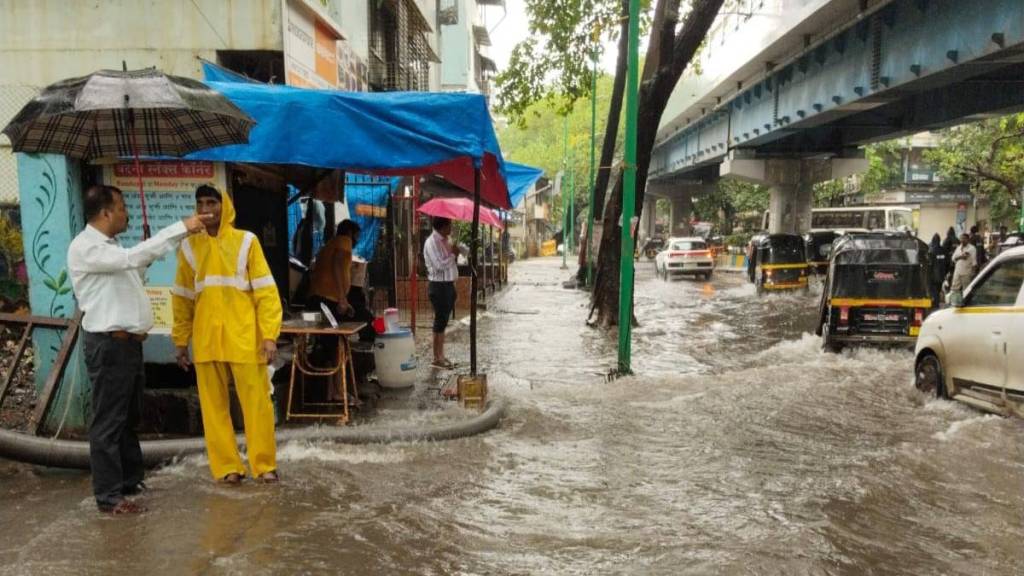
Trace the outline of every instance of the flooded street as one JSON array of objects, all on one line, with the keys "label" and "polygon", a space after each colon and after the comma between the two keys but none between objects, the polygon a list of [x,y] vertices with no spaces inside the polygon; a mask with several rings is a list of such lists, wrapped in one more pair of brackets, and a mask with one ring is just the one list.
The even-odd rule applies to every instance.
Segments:
[{"label": "flooded street", "polygon": [[[473,438],[439,443],[351,446],[295,442],[278,447],[282,485],[231,488],[211,483],[204,457],[189,458],[150,474],[147,515],[107,518],[95,512],[88,475],[0,463],[0,574],[744,574],[1024,574],[1024,424],[920,395],[912,386],[912,354],[908,351],[857,350],[824,355],[813,332],[818,293],[758,296],[739,274],[718,273],[710,282],[658,280],[648,262],[639,263],[633,365],[638,376],[607,382],[604,376],[615,363],[615,335],[584,326],[589,303],[584,293],[561,288],[560,259],[518,261],[510,270],[512,284],[489,301],[480,325],[480,351],[493,393],[510,401],[506,419],[497,430]],[[452,417],[453,407],[442,414],[382,410],[377,425],[408,424],[410,420]],[[461,360],[468,332],[451,334],[451,356]]]}]

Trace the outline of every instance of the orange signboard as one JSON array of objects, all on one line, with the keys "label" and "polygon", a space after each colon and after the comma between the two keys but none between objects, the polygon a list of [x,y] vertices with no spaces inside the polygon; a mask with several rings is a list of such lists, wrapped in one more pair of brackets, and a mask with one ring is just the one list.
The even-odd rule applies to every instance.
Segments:
[{"label": "orange signboard", "polygon": [[338,82],[337,51],[337,39],[333,31],[317,19],[315,26],[315,73],[331,87],[336,86]]}]

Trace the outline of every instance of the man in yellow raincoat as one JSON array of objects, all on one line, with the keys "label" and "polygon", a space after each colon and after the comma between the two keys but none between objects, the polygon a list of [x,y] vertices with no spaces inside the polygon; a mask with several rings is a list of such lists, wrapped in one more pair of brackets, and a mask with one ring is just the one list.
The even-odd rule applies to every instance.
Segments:
[{"label": "man in yellow raincoat", "polygon": [[273,361],[282,320],[282,309],[276,285],[259,243],[254,234],[234,228],[235,211],[230,197],[207,184],[196,190],[197,213],[211,215],[206,223],[207,233],[194,236],[183,242],[179,250],[175,285],[172,290],[173,325],[172,338],[177,350],[178,363],[186,370],[190,363],[188,346],[191,341],[210,468],[214,478],[233,484],[239,483],[246,474],[236,443],[229,408],[228,381],[233,381],[242,408],[249,466],[253,477],[264,482],[277,482],[273,413],[266,363]]}]

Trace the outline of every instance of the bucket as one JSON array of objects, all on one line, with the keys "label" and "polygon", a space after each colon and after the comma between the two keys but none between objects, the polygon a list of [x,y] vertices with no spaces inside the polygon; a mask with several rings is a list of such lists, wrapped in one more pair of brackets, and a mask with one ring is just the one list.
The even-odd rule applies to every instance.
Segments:
[{"label": "bucket", "polygon": [[390,333],[400,331],[398,308],[387,308],[384,312],[385,332]]},{"label": "bucket", "polygon": [[406,388],[412,386],[415,382],[417,363],[414,340],[412,332],[406,329],[399,330],[378,335],[374,344],[374,360],[379,385],[385,388]]},{"label": "bucket", "polygon": [[457,386],[459,402],[462,407],[469,409],[483,410],[486,404],[487,395],[488,391],[487,378],[485,374],[478,374],[476,375],[459,375],[457,379]]}]

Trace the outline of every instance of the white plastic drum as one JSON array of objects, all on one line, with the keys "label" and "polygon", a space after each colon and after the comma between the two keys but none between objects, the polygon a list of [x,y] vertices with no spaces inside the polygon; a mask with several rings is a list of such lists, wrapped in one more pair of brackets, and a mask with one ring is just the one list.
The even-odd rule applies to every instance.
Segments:
[{"label": "white plastic drum", "polygon": [[380,385],[385,388],[404,388],[412,386],[415,382],[417,363],[413,334],[407,329],[401,329],[395,332],[389,332],[377,335],[374,347],[374,356],[377,377]]}]

